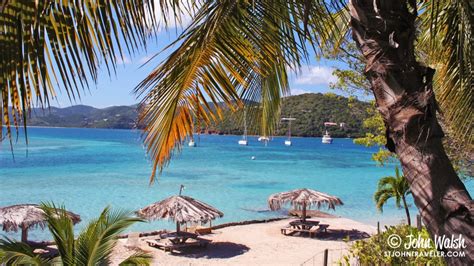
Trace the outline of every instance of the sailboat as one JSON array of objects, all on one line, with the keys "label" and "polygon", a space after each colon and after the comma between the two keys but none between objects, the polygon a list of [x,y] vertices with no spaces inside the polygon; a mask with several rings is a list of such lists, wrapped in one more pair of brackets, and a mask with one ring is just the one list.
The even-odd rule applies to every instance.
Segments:
[{"label": "sailboat", "polygon": [[264,142],[264,145],[267,146],[269,141],[270,141],[270,138],[266,136],[260,136],[258,139],[259,142]]},{"label": "sailboat", "polygon": [[247,135],[247,131],[246,116],[246,111],[244,108],[244,131],[243,138],[240,140],[238,142],[239,145],[246,146],[248,145]]},{"label": "sailboat", "polygon": [[285,140],[284,144],[287,146],[292,146],[291,137],[291,121],[297,120],[295,119],[297,118],[293,118],[289,117],[291,118],[282,118],[282,120],[288,121],[289,125],[288,126],[288,136],[287,140]]}]

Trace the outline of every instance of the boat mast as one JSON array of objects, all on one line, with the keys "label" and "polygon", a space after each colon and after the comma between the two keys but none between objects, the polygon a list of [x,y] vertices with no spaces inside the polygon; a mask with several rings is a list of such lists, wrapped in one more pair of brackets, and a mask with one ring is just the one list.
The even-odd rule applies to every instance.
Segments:
[{"label": "boat mast", "polygon": [[289,124],[288,135],[288,140],[291,140],[291,120],[289,120]]},{"label": "boat mast", "polygon": [[291,140],[291,121],[296,120],[296,118],[292,118],[291,116],[288,118],[281,118],[283,119],[281,120],[288,121],[289,125],[288,123],[288,140]]}]

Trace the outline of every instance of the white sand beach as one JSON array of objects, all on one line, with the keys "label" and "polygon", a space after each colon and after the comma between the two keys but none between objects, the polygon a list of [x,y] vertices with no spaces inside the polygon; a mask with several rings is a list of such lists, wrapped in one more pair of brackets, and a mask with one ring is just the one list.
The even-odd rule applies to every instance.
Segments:
[{"label": "white sand beach", "polygon": [[[203,236],[203,238],[211,239],[212,243],[206,248],[189,248],[181,254],[172,254],[148,246],[144,239],[153,239],[153,237],[140,238],[139,248],[155,257],[152,265],[300,265],[307,261],[306,265],[321,265],[323,260],[323,253],[325,249],[329,249],[329,260],[330,264],[337,262],[346,251],[348,246],[345,238],[349,235],[352,240],[376,233],[375,227],[344,218],[336,217],[334,218],[314,218],[322,223],[330,225],[328,232],[318,237],[312,238],[296,236],[285,236],[280,233],[280,228],[284,227],[292,218],[286,219],[274,222],[234,226],[214,230],[212,234]],[[113,265],[118,265],[123,259],[137,251],[124,247],[128,239],[121,239],[114,252],[113,259]]]}]

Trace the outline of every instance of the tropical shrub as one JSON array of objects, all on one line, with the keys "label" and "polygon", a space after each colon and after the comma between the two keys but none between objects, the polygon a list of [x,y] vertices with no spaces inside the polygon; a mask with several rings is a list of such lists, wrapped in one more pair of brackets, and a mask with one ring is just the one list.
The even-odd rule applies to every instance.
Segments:
[{"label": "tropical shrub", "polygon": [[[444,258],[437,256],[437,251],[432,241],[426,228],[419,229],[406,225],[398,225],[394,226],[386,227],[386,231],[371,237],[367,239],[355,241],[349,248],[349,254],[343,257],[340,263],[344,265],[349,265],[351,261],[356,260],[362,265],[445,265]],[[431,244],[429,248],[422,247],[414,248],[410,246],[407,248],[406,244],[408,239],[419,239],[431,241]],[[416,253],[419,255],[407,256],[408,252],[412,255]],[[401,243],[396,241],[402,239]]]},{"label": "tropical shrub", "polygon": [[[41,208],[44,210],[48,228],[52,235],[58,251],[58,256],[53,258],[48,257],[44,257],[34,252],[35,248],[28,244],[16,241],[8,238],[0,239],[0,265],[62,265],[66,266],[85,265],[110,265],[112,252],[117,243],[117,236],[133,224],[142,221],[140,218],[132,217],[130,213],[118,211],[113,211],[108,207],[104,209],[99,217],[90,221],[87,227],[84,228],[76,239],[74,233],[73,223],[64,207],[57,207],[52,204],[42,204]],[[150,265],[152,257],[141,252],[137,252],[123,261],[120,265]]]}]

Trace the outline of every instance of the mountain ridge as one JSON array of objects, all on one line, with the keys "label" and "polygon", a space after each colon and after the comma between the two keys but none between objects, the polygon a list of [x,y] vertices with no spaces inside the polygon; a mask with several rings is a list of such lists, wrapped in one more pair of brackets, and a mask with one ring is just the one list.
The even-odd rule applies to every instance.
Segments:
[{"label": "mountain ridge", "polygon": [[[361,123],[367,116],[366,110],[370,103],[355,100],[350,100],[345,97],[329,93],[324,94],[318,93],[305,94],[286,97],[282,99],[281,118],[290,116],[298,118],[292,124],[292,136],[322,136],[324,129],[324,122],[329,121],[346,124],[345,126],[329,128],[331,134],[335,137],[355,137],[363,135],[365,131]],[[32,109],[28,122],[29,126],[59,127],[98,128],[121,129],[134,129],[143,127],[137,125],[138,112],[136,104],[129,106],[112,106],[104,108],[97,108],[85,105],[75,105],[63,108],[51,107],[45,109],[37,108]],[[232,113],[228,110],[224,110],[223,120],[201,129],[201,133],[220,134],[243,134],[243,112]],[[279,123],[274,135],[285,135],[288,129],[287,123]],[[258,134],[259,130],[258,126],[249,128],[249,134]]]}]

